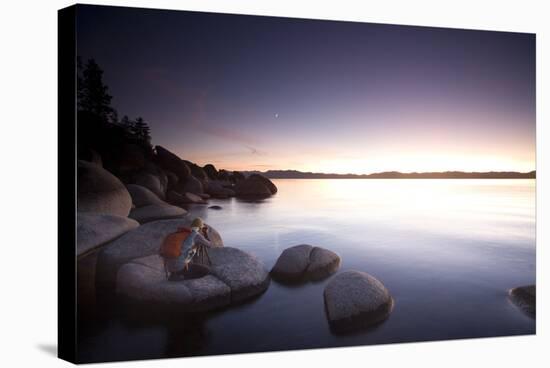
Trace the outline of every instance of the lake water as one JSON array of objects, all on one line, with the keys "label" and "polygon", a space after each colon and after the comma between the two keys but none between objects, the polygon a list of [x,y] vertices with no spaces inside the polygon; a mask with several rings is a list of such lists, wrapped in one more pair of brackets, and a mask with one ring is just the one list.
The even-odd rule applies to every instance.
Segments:
[{"label": "lake water", "polygon": [[191,208],[191,216],[199,215],[220,232],[226,245],[240,248],[256,255],[270,270],[284,248],[304,243],[325,247],[339,254],[343,260],[340,271],[353,269],[368,272],[384,283],[394,297],[395,307],[389,319],[372,329],[344,336],[331,334],[324,310],[323,289],[328,280],[291,287],[272,282],[265,294],[249,303],[189,320],[179,320],[176,315],[168,322],[135,323],[125,318],[125,312],[114,314],[102,322],[89,321],[80,334],[79,355],[85,361],[133,359],[329,347],[463,338],[529,334],[535,333],[535,320],[524,314],[507,300],[507,289],[535,282],[535,180],[437,180],[282,179],[274,181],[279,190],[274,197],[254,203],[234,199],[209,201],[224,208],[219,211],[198,207]]}]

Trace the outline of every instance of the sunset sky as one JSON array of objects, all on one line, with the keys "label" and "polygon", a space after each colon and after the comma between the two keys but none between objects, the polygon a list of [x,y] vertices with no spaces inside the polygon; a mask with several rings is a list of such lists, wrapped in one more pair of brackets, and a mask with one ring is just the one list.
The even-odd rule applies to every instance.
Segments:
[{"label": "sunset sky", "polygon": [[93,57],[105,71],[104,78],[120,115],[141,116],[149,123],[154,145],[162,145],[185,159],[201,164],[212,163],[218,167],[233,170],[294,169],[304,171],[339,173],[368,173],[384,171],[529,171],[535,169],[535,35],[529,34],[477,31],[264,17],[257,17],[105,7],[80,6],[77,19],[78,53],[84,59]]}]

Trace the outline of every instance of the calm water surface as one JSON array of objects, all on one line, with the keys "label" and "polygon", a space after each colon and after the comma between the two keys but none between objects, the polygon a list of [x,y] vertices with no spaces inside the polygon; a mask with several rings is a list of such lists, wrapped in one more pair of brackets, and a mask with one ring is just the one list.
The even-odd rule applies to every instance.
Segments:
[{"label": "calm water surface", "polygon": [[[284,248],[304,243],[326,247],[342,256],[341,271],[352,269],[369,272],[383,282],[395,298],[395,308],[389,320],[369,330],[345,336],[331,334],[325,315],[322,292],[328,280],[289,288],[273,281],[266,293],[247,304],[189,320],[170,315],[169,322],[146,322],[128,318],[128,311],[120,311],[101,321],[84,321],[80,336],[79,354],[83,361],[154,358],[161,357],[326,347],[525,334],[535,333],[535,320],[523,314],[507,300],[507,289],[535,282],[535,180],[409,180],[284,179],[274,181],[280,191],[272,198],[254,203],[232,199],[210,201],[224,208],[220,211],[209,210],[204,206],[191,208],[191,216],[200,215],[221,233],[226,246],[238,247],[254,254],[270,269]],[[151,317],[155,311],[149,311],[142,317]]]}]

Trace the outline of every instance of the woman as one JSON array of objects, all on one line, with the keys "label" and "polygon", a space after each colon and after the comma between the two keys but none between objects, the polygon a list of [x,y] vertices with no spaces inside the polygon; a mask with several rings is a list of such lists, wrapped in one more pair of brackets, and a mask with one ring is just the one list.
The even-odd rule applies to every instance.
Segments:
[{"label": "woman", "polygon": [[200,217],[196,217],[191,224],[191,232],[182,243],[181,248],[181,254],[179,257],[167,260],[166,265],[167,269],[170,273],[169,281],[180,281],[186,279],[191,279],[203,277],[209,273],[209,269],[207,266],[192,262],[193,257],[195,256],[199,247],[202,246],[210,247],[212,246],[211,242],[207,239],[207,228]]}]

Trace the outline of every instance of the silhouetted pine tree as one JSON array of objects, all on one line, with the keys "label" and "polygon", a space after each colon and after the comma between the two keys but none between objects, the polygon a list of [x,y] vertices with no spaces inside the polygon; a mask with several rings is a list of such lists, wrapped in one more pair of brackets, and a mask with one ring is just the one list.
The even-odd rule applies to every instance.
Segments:
[{"label": "silhouetted pine tree", "polygon": [[108,92],[108,88],[103,82],[103,72],[94,59],[89,59],[84,69],[80,58],[76,65],[80,68],[77,83],[77,94],[78,110],[87,112],[106,122],[116,122],[117,116],[116,110],[111,105],[112,96]]}]

